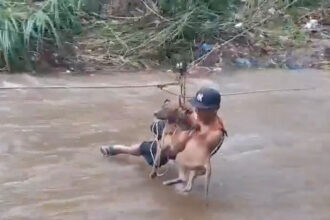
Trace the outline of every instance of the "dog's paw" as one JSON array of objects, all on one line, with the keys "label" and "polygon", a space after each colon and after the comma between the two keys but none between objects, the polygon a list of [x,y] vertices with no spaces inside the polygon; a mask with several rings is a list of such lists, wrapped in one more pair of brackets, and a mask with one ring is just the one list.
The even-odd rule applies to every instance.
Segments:
[{"label": "dog's paw", "polygon": [[157,173],[155,172],[151,172],[149,175],[150,180],[151,179],[154,179],[157,175]]},{"label": "dog's paw", "polygon": [[189,194],[189,192],[183,191],[182,187],[181,189],[176,188],[175,192],[176,191],[179,195],[186,196],[190,195]]},{"label": "dog's paw", "polygon": [[191,191],[192,189],[192,187],[186,187],[188,186],[184,187],[181,191],[183,192],[181,193],[187,193]]},{"label": "dog's paw", "polygon": [[175,179],[164,181],[163,180],[163,185],[172,185],[184,182],[184,180],[177,178]]},{"label": "dog's paw", "polygon": [[169,181],[163,181],[162,184],[168,186],[173,185],[181,182],[178,181],[174,182],[171,180],[167,180]]},{"label": "dog's paw", "polygon": [[167,186],[171,184],[170,183],[169,181],[163,181],[162,184]]}]

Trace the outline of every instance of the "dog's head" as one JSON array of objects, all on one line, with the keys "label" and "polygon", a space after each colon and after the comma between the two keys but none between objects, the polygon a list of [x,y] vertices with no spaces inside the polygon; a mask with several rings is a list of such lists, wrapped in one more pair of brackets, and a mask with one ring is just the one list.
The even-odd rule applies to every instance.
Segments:
[{"label": "dog's head", "polygon": [[176,123],[181,129],[186,130],[191,128],[190,119],[189,121],[189,116],[192,112],[190,109],[182,106],[178,103],[172,102],[170,100],[166,99],[163,104],[160,110],[156,111],[153,115],[158,119],[162,120],[166,120],[170,123]]}]

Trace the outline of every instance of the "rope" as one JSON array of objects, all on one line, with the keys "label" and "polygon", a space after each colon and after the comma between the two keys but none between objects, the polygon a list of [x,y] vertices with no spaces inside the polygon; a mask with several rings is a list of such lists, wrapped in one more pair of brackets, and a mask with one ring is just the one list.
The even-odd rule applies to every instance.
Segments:
[{"label": "rope", "polygon": [[[259,94],[279,92],[296,91],[301,91],[314,90],[318,88],[316,87],[308,87],[304,88],[293,88],[279,89],[275,89],[257,90],[241,92],[226,93],[222,93],[221,96],[236,96],[240,95]],[[164,88],[161,89],[161,90],[169,94],[176,96],[180,96],[181,95],[174,92],[168,90]],[[186,96],[186,98],[192,98],[195,96]]]},{"label": "rope", "polygon": [[229,96],[246,95],[250,94],[265,93],[281,92],[292,91],[302,91],[313,90],[318,89],[315,87],[309,87],[305,88],[294,88],[278,89],[274,89],[258,90],[243,92],[226,93],[221,96]]},{"label": "rope", "polygon": [[[72,85],[66,86],[24,86],[4,87],[0,87],[0,90],[48,90],[69,89],[110,89],[133,88],[158,88],[167,93],[184,99],[184,103],[186,98],[193,98],[193,96],[187,96],[186,93],[186,85],[185,87],[186,81],[184,76],[183,79],[178,82],[172,82],[160,84],[149,84],[117,85],[95,86],[70,86]],[[241,95],[258,94],[267,93],[295,91],[301,91],[314,90],[318,87],[308,87],[306,88],[295,88],[275,89],[255,90],[251,91],[247,91],[228,93],[222,93],[221,96],[236,96]],[[176,85],[180,85],[180,94],[168,90],[164,88],[168,86],[173,86]]]},{"label": "rope", "polygon": [[180,63],[176,63],[178,64],[176,65],[179,70],[180,74],[179,79],[180,91],[179,102],[180,106],[182,105],[181,100],[183,100],[183,106],[185,106],[186,92],[186,64],[181,62]]},{"label": "rope", "polygon": [[211,157],[215,154],[216,154],[218,150],[219,150],[223,143],[225,138],[223,137],[219,142],[219,143],[216,147],[211,153],[211,155],[210,153]]},{"label": "rope", "polygon": [[[156,121],[153,125],[151,130],[154,131],[154,127],[156,126],[156,134],[154,134],[154,140],[151,145],[150,150],[151,155],[153,162],[154,167],[155,165],[155,155],[154,155],[152,150],[155,142],[156,144],[156,150],[158,150],[157,147],[160,146],[160,143],[158,139],[159,134],[158,131],[158,121]],[[156,173],[157,177],[160,177],[164,175],[168,172],[169,168],[168,166],[167,168],[164,172],[160,173],[158,173],[158,169],[157,168]],[[166,129],[163,129],[163,133],[161,137],[161,140],[164,136],[164,130]],[[169,158],[166,159],[169,160]]]},{"label": "rope", "polygon": [[168,82],[170,83],[154,84],[140,84],[133,85],[116,85],[96,86],[70,86],[72,85],[66,86],[24,86],[4,87],[0,87],[0,90],[15,90],[19,89],[26,90],[34,90],[53,89],[111,89],[130,88],[147,88],[154,87],[162,89],[167,86],[168,86],[178,85],[178,82]]},{"label": "rope", "polygon": [[179,102],[181,106],[181,99],[183,102],[183,106],[185,105],[186,93],[186,89],[185,76],[183,73],[180,77],[179,81],[180,89]]}]

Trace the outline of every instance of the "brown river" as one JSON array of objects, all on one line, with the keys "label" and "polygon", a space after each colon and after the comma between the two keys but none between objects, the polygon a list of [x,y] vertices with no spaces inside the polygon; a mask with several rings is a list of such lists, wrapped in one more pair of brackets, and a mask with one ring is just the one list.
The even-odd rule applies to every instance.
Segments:
[{"label": "brown river", "polygon": [[[330,73],[325,71],[305,70],[294,71],[280,70],[244,70],[239,71],[225,71],[219,74],[197,79],[189,79],[187,93],[192,94],[201,86],[210,85],[225,93],[267,89],[316,88],[312,90],[249,94],[250,95],[223,96],[220,114],[224,119],[229,135],[219,152],[212,159],[213,171],[210,184],[209,207],[205,206],[203,194],[204,184],[203,178],[198,178],[190,195],[179,194],[178,187],[168,187],[161,184],[162,180],[174,177],[176,173],[174,165],[170,165],[168,174],[153,181],[148,178],[150,167],[140,158],[125,156],[104,159],[99,152],[100,145],[117,143],[130,144],[153,138],[148,126],[153,120],[152,114],[166,98],[175,98],[155,88],[112,89],[12,90],[0,90],[0,220],[113,220],[117,219],[138,220],[197,220],[201,219],[228,220],[330,220]],[[173,81],[173,74],[163,72],[141,73],[113,73],[77,76],[64,74],[40,76],[32,76],[24,74],[12,75],[0,74],[0,87],[62,85],[112,85],[153,83]]]}]

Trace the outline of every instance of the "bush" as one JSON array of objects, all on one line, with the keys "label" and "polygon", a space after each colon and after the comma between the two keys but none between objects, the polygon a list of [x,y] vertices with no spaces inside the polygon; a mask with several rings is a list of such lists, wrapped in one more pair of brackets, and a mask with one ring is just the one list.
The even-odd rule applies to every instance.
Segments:
[{"label": "bush", "polygon": [[42,51],[44,45],[52,45],[52,47],[59,48],[64,37],[64,34],[76,34],[80,32],[81,28],[79,17],[81,12],[82,2],[79,0],[48,0],[40,2],[26,2],[18,0],[0,0],[0,67],[7,69],[10,71],[25,70],[29,70]]}]

